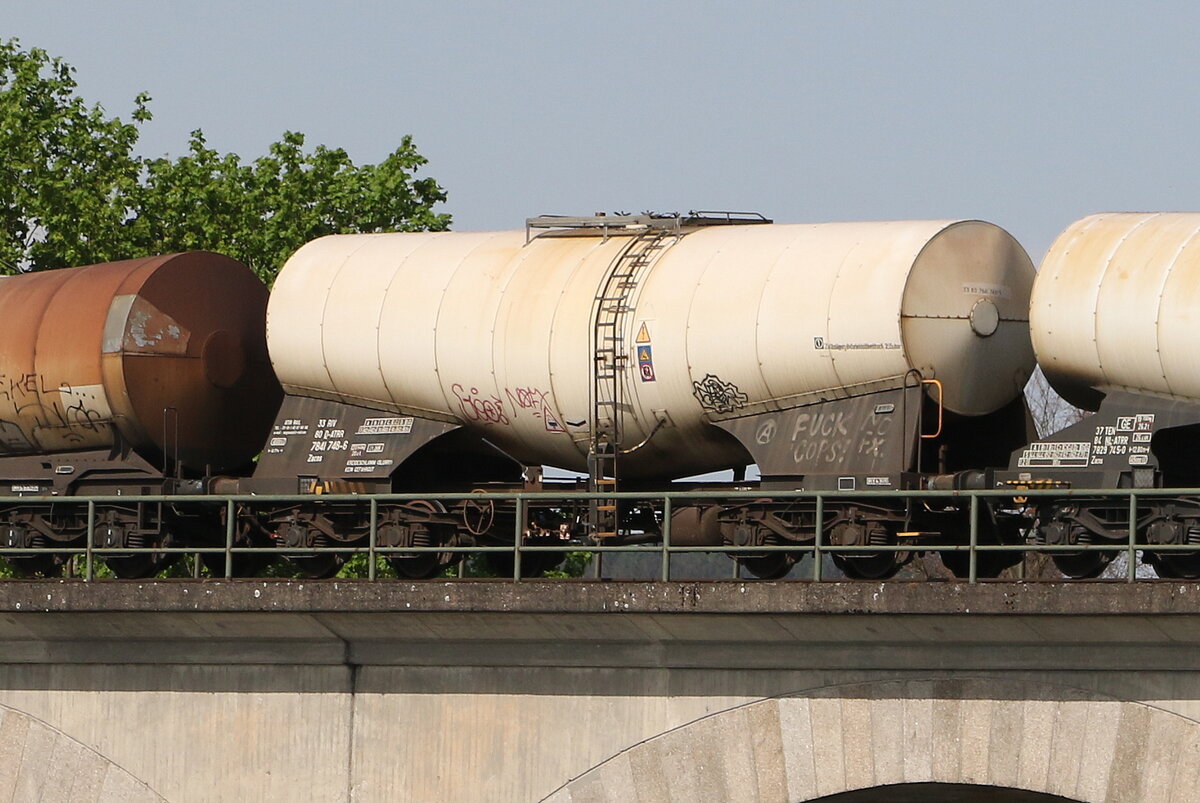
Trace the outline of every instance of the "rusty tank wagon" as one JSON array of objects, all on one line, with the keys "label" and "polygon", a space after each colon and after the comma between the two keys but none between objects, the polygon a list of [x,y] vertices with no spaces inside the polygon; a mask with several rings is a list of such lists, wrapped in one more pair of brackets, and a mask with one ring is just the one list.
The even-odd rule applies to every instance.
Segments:
[{"label": "rusty tank wagon", "polygon": [[[30,504],[0,509],[0,542],[11,548],[62,546],[80,542],[88,526],[78,511],[39,501],[56,497],[118,494],[131,497],[129,504],[101,506],[97,511],[96,544],[112,548],[162,545],[204,527],[173,516],[165,506],[136,502],[137,495],[204,492],[207,478],[221,472],[247,472],[263,442],[283,396],[270,366],[263,336],[267,289],[243,264],[214,253],[193,252],[0,278],[0,489],[7,495],[30,497]],[[140,576],[158,569],[159,559],[142,554],[110,558],[108,563],[119,576]],[[61,556],[11,557],[21,570],[49,572]]]}]

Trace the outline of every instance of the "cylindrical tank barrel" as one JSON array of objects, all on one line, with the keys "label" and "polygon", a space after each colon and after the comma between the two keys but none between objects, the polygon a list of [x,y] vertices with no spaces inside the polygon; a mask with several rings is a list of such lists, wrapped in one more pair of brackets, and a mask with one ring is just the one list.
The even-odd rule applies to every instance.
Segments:
[{"label": "cylindrical tank barrel", "polygon": [[1197,321],[1200,316],[1200,213],[1111,213],[1091,216],[1073,223],[1055,241],[1042,264],[1031,299],[1031,334],[1039,363],[1053,387],[1072,405],[1095,409],[1106,392],[1120,390],[1193,400],[1200,400],[1200,350],[1196,346]]},{"label": "cylindrical tank barrel", "polygon": [[[981,221],[912,221],[872,223],[708,226],[687,233],[640,259],[624,258],[634,232],[609,231],[609,237],[544,234],[527,243],[525,232],[337,235],[313,241],[292,255],[276,282],[268,310],[268,342],[276,372],[288,392],[463,423],[523,461],[584,470],[593,410],[593,365],[606,340],[623,358],[619,404],[624,447],[641,446],[621,460],[623,476],[678,476],[736,464],[746,452],[709,421],[903,385],[911,371],[942,381],[946,408],[967,415],[990,413],[1017,397],[1033,367],[1026,310],[1034,269],[1010,234]],[[596,328],[597,309],[606,303],[621,306],[617,331]]]},{"label": "cylindrical tank barrel", "polygon": [[192,470],[233,468],[251,459],[261,448],[282,395],[267,359],[264,330],[267,290],[246,266],[229,258],[208,252],[192,252],[0,278],[0,456],[106,449],[125,442],[153,462],[177,460]]}]

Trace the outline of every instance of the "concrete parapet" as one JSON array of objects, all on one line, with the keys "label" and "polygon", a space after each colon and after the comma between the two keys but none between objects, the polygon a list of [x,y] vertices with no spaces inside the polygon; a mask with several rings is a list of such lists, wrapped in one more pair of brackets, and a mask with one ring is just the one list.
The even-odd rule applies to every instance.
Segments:
[{"label": "concrete parapet", "polygon": [[147,663],[160,664],[220,663],[325,666],[536,666],[769,669],[1012,669],[1191,670],[1200,635],[1200,589],[1179,583],[1018,585],[807,583],[442,583],[186,582],[93,583],[44,581],[0,583],[0,655],[13,664]]},{"label": "concrete parapet", "polygon": [[85,581],[77,579],[0,581],[0,612],[226,612],[379,613],[455,612],[545,614],[736,614],[932,614],[1081,616],[1184,615],[1200,613],[1200,586],[1189,582],[980,582],[876,582],[716,581],[670,582],[551,580],[376,581],[354,580],[326,581],[238,579],[233,580]]},{"label": "concrete parapet", "polygon": [[[404,583],[221,582],[95,583],[36,581],[0,585],[0,796],[38,777],[25,755],[38,755],[45,777],[70,774],[70,789],[92,790],[104,759],[170,800],[473,801],[514,800],[596,801],[712,799],[788,802],[869,787],[1039,790],[1089,802],[1193,801],[1200,776],[1200,677],[1195,660],[1200,641],[1200,590],[1181,583],[1032,585],[727,583]],[[42,730],[14,749],[3,728],[42,722]]]}]

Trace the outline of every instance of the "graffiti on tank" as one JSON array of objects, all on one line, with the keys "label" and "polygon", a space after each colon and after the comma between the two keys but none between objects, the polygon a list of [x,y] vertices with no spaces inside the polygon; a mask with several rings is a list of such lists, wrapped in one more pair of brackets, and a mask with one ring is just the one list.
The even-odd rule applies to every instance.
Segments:
[{"label": "graffiti on tank", "polygon": [[462,414],[467,420],[488,424],[510,425],[510,421],[504,410],[504,403],[500,398],[493,395],[489,397],[482,396],[477,387],[465,388],[461,383],[454,383],[451,387],[452,392],[458,400]]},{"label": "graffiti on tank", "polygon": [[533,387],[520,387],[518,388],[506,388],[505,392],[515,412],[524,410],[534,417],[542,420],[546,430],[550,432],[566,432],[564,428],[551,408],[549,401],[549,392]]},{"label": "graffiti on tank", "polygon": [[884,457],[889,441],[888,434],[892,427],[893,419],[892,415],[873,415],[867,417],[859,426],[858,432],[859,438],[858,453],[860,457],[870,457],[877,460]]},{"label": "graffiti on tank", "polygon": [[42,378],[37,373],[24,373],[11,376],[0,374],[0,398],[14,402],[32,395],[51,392],[57,388],[49,389],[42,386]]},{"label": "graffiti on tank", "polygon": [[0,375],[0,402],[8,402],[14,414],[11,420],[5,420],[0,426],[0,445],[10,450],[26,450],[39,440],[35,433],[50,430],[66,445],[86,441],[83,432],[99,433],[108,422],[109,414],[89,403],[87,389],[77,389],[65,383],[54,387],[47,386],[44,377],[34,372],[15,375]]},{"label": "graffiti on tank", "polygon": [[0,453],[22,453],[30,449],[32,445],[22,429],[16,422],[5,420],[0,420]]},{"label": "graffiti on tank", "polygon": [[797,416],[792,430],[793,457],[797,463],[837,462],[843,459],[849,449],[850,428],[847,422],[847,417],[843,411],[821,411],[814,413],[802,413]]},{"label": "graffiti on tank", "polygon": [[738,386],[730,382],[725,382],[715,375],[707,373],[702,380],[693,382],[693,394],[705,410],[719,414],[731,413],[744,406],[748,400],[747,394],[740,392]]},{"label": "graffiti on tank", "polygon": [[855,464],[864,466],[870,471],[880,459],[884,458],[889,441],[887,436],[892,426],[892,416],[856,415],[852,410],[822,410],[813,413],[803,412],[796,416],[791,435],[792,453],[795,462],[812,465],[840,463],[850,455],[858,458]]}]

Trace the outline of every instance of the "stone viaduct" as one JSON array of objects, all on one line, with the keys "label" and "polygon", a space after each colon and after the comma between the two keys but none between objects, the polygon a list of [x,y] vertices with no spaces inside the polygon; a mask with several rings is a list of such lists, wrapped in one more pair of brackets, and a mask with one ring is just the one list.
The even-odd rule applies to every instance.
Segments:
[{"label": "stone viaduct", "polygon": [[926,583],[312,582],[260,581],[134,582],[18,581],[0,583],[0,801],[570,801],[799,801],[1200,802],[1200,586],[1187,583]]}]

